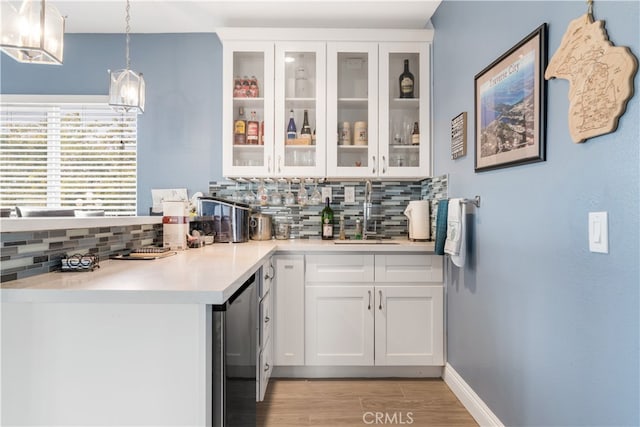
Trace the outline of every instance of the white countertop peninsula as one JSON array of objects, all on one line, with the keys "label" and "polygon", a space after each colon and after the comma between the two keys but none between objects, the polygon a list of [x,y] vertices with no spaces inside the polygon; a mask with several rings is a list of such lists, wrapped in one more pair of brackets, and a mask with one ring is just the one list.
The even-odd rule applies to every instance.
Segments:
[{"label": "white countertop peninsula", "polygon": [[215,244],[196,249],[180,251],[174,256],[152,260],[105,260],[100,262],[100,267],[92,272],[54,272],[2,283],[1,297],[3,302],[70,302],[103,303],[145,303],[222,304],[237,290],[248,277],[256,271],[265,259],[277,252],[289,253],[322,252],[434,252],[434,242],[412,242],[405,240],[394,240],[392,244],[336,244],[332,241],[302,240],[276,240],[229,244]]}]

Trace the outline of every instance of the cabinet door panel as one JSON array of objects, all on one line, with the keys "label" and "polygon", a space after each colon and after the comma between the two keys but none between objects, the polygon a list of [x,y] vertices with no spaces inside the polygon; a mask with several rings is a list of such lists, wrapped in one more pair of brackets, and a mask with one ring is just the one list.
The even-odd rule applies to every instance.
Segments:
[{"label": "cabinet door panel", "polygon": [[304,255],[291,255],[281,256],[274,256],[275,276],[272,290],[274,295],[274,348],[275,352],[274,359],[276,365],[293,366],[304,365],[304,290]]},{"label": "cabinet door panel", "polygon": [[378,53],[377,43],[343,43],[327,43],[327,176],[332,177],[375,177],[378,173],[378,113],[377,109]]},{"label": "cabinet door panel", "polygon": [[443,365],[443,286],[376,286],[375,291],[376,296],[375,315],[376,334],[375,341],[375,364],[395,366],[404,365]]},{"label": "cabinet door panel", "polygon": [[306,291],[306,326],[305,330],[306,352],[306,365],[336,366],[351,365],[373,365],[373,343],[374,323],[372,287],[366,286],[344,286],[307,286]]}]

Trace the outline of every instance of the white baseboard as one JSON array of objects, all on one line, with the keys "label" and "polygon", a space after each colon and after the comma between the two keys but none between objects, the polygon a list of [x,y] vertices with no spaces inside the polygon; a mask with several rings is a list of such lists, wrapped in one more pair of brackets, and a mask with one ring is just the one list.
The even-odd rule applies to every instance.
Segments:
[{"label": "white baseboard", "polygon": [[504,427],[504,425],[491,410],[474,391],[454,369],[451,365],[447,363],[444,369],[443,379],[447,385],[461,402],[480,426]]},{"label": "white baseboard", "polygon": [[391,378],[442,378],[443,366],[401,366],[399,367],[391,366],[302,366],[275,366],[271,376],[274,378]]}]

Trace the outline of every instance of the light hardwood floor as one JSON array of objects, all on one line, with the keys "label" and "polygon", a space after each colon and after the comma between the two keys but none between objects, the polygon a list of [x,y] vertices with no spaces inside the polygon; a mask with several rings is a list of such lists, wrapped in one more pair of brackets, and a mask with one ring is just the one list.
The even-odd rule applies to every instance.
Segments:
[{"label": "light hardwood floor", "polygon": [[395,379],[303,380],[271,379],[264,402],[258,404],[257,425],[267,427],[304,426],[356,426],[361,427],[369,425],[454,426],[477,426],[474,420],[441,379]]}]

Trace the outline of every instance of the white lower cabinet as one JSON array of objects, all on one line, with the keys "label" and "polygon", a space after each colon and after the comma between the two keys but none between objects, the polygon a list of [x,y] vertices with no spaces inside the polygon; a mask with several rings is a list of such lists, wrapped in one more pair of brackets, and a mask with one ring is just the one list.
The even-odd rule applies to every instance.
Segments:
[{"label": "white lower cabinet", "polygon": [[354,286],[337,284],[336,286],[306,286],[306,329],[305,333],[306,347],[306,365],[372,365],[374,361],[374,315],[372,303],[372,288],[368,286]]},{"label": "white lower cabinet", "polygon": [[304,281],[304,255],[275,255],[273,259],[275,274],[272,285],[272,289],[274,300],[274,324],[273,328],[274,361],[277,366],[302,366],[305,362],[304,313],[305,303],[304,294],[305,290]]},{"label": "white lower cabinet", "polygon": [[[342,254],[338,257],[334,255],[307,255],[307,268],[305,292],[305,364],[312,366],[425,366],[429,365],[440,366],[444,364],[443,352],[444,342],[443,295],[441,257],[426,255],[360,255]],[[349,276],[348,271],[365,271],[362,275]],[[340,270],[347,279],[335,280]],[[375,266],[376,275],[371,277],[367,272]],[[338,259],[335,270],[329,266]]]},{"label": "white lower cabinet", "polygon": [[376,286],[375,327],[375,365],[399,366],[404,365],[443,365],[443,286],[426,286]]}]

